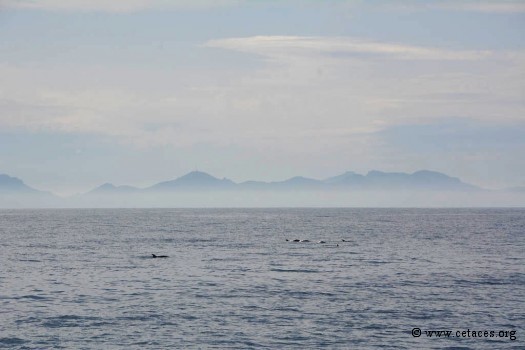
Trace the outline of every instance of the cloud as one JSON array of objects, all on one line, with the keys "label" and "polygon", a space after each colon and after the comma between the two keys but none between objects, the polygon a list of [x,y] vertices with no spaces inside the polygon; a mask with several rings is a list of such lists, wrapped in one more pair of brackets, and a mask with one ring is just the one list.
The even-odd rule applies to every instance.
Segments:
[{"label": "cloud", "polygon": [[36,1],[30,0],[4,0],[0,3],[0,7],[6,8],[25,9],[31,9],[53,11],[82,12],[109,12],[118,13],[135,12],[154,9],[163,10],[194,9],[192,10],[235,5],[242,3],[244,0],[40,0]]},{"label": "cloud", "polygon": [[243,38],[226,38],[202,43],[207,49],[197,50],[208,60],[213,60],[218,48],[261,56],[261,64],[239,69],[207,69],[185,66],[179,70],[168,71],[163,67],[149,66],[138,70],[134,67],[112,66],[93,69],[81,66],[55,68],[0,65],[0,75],[4,77],[5,85],[0,90],[0,129],[28,129],[34,131],[46,130],[67,133],[87,133],[104,135],[142,147],[165,145],[184,147],[200,144],[223,146],[234,144],[250,149],[265,150],[285,150],[290,154],[314,154],[339,150],[364,150],[369,135],[393,125],[416,123],[431,123],[445,116],[455,116],[496,123],[523,119],[525,112],[523,101],[524,55],[520,52],[503,52],[456,50],[337,37],[258,36]]},{"label": "cloud", "polygon": [[465,1],[455,1],[451,2],[437,3],[433,5],[434,8],[457,11],[492,13],[525,13],[525,3],[516,1],[471,1],[473,2]]},{"label": "cloud", "polygon": [[353,38],[337,37],[309,37],[287,36],[256,36],[252,37],[220,39],[207,42],[204,46],[234,50],[272,57],[281,58],[292,56],[330,55],[332,57],[348,57],[365,54],[371,57],[384,57],[389,59],[414,60],[475,60],[486,59],[492,55],[491,51],[454,50],[390,43],[385,43]]},{"label": "cloud", "polygon": [[[458,116],[488,121],[498,121],[522,119],[525,108],[523,102],[523,84],[525,60],[525,53],[521,51],[495,51],[457,50],[374,41],[345,37],[258,36],[243,38],[231,38],[208,41],[205,46],[237,51],[257,55],[267,62],[266,67],[250,77],[250,85],[273,86],[275,92],[285,85],[289,90],[282,93],[287,96],[291,89],[296,89],[295,97],[304,94],[304,101],[294,100],[299,105],[309,104],[310,100],[320,102],[310,106],[302,115],[311,115],[316,111],[321,117],[323,108],[336,114],[346,114],[355,130],[376,130],[382,127],[411,120],[426,121],[445,116]],[[312,96],[306,96],[305,88],[312,92]],[[339,118],[329,115],[326,120]],[[276,100],[283,98],[276,96]]]},{"label": "cloud", "polygon": [[[300,6],[309,5],[316,6],[316,1],[286,0],[269,0],[257,2],[246,0],[35,0],[1,0],[0,8],[31,9],[36,10],[76,12],[103,12],[120,13],[137,12],[147,10],[200,10],[219,7],[242,5],[251,5],[264,3],[271,4],[291,4]],[[441,10],[492,13],[525,13],[525,4],[521,1],[506,1],[502,0],[486,1],[435,1],[430,0],[425,2],[410,0],[398,1],[394,3],[386,0],[382,0],[369,4],[361,0],[324,0],[324,4],[332,5],[355,9],[364,6],[392,9],[419,10]]]},{"label": "cloud", "polygon": [[434,11],[439,10],[463,12],[474,12],[493,14],[517,14],[525,12],[525,4],[522,0],[512,1],[499,0],[487,1],[466,0],[456,1],[431,0],[427,1],[422,1],[407,0],[394,2],[388,1],[380,1],[371,6],[390,11]]}]

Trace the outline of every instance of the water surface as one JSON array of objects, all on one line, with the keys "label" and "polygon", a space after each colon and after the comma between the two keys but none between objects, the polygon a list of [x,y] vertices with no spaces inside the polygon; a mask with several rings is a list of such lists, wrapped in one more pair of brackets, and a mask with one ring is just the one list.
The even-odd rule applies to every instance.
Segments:
[{"label": "water surface", "polygon": [[[120,209],[72,210],[0,210],[0,347],[18,349],[60,349],[252,348],[411,349],[523,349],[525,344],[525,209]],[[480,331],[514,331],[515,337],[472,337],[430,338],[425,334],[417,338],[410,334],[415,327],[423,330]],[[170,255],[165,259],[151,259],[151,253]],[[307,243],[285,242],[294,238],[311,240]]]}]

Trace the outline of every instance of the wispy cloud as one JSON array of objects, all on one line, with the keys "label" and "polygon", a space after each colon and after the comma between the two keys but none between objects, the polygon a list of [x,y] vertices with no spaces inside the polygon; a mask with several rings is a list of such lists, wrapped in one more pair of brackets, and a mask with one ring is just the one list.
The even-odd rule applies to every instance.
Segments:
[{"label": "wispy cloud", "polygon": [[438,3],[435,4],[431,7],[444,9],[448,10],[461,11],[475,12],[492,13],[525,13],[525,3],[522,1],[501,1],[458,1]]},{"label": "wispy cloud", "polygon": [[[206,9],[227,6],[262,4],[281,4],[285,3],[299,5],[315,5],[316,1],[286,0],[268,0],[262,1],[238,0],[36,0],[2,0],[0,4],[0,8],[33,9],[49,11],[88,12],[109,12],[118,13],[137,12],[147,10],[187,10]],[[520,0],[513,1],[503,0],[492,0],[481,1],[471,0],[453,1],[433,0],[425,1],[405,0],[393,2],[386,0],[380,0],[373,3],[369,3],[359,0],[323,0],[324,3],[348,8],[349,5],[354,9],[361,6],[391,9],[424,10],[433,10],[440,9],[454,11],[493,13],[525,13],[525,3]]]},{"label": "wispy cloud", "polygon": [[216,7],[237,5],[246,0],[40,0],[36,1],[32,0],[4,0],[0,2],[0,8],[32,9],[54,11],[83,12],[110,12],[119,13],[134,12],[153,9],[165,10],[168,9],[206,9]]},{"label": "wispy cloud", "polygon": [[433,0],[425,1],[406,0],[397,2],[387,1],[379,1],[370,6],[383,9],[389,11],[427,11],[444,10],[449,11],[497,14],[514,14],[525,13],[525,3],[521,0],[512,1],[504,0],[488,0],[484,1],[470,0],[453,1],[445,0]]},{"label": "wispy cloud", "polygon": [[360,55],[364,54],[391,59],[410,60],[473,60],[486,59],[492,55],[492,51],[452,50],[438,48],[379,42],[352,38],[280,36],[256,36],[252,37],[220,39],[207,42],[206,47],[222,48],[273,57],[280,57],[306,55],[330,55],[334,57],[343,57],[347,55]]},{"label": "wispy cloud", "polygon": [[[144,73],[133,68],[113,67],[91,73],[87,67],[64,67],[53,75],[53,87],[49,82],[49,75],[46,69],[0,65],[0,72],[9,88],[0,89],[0,129],[50,130],[66,133],[88,133],[105,135],[140,146],[167,145],[178,147],[199,144],[226,145],[233,143],[249,148],[264,149],[269,146],[281,149],[313,152],[319,147],[309,141],[315,136],[322,144],[335,149],[347,149],[348,143],[361,142],[366,135],[393,125],[414,122],[431,122],[444,116],[458,116],[477,120],[501,122],[523,118],[523,78],[524,54],[519,52],[504,52],[457,50],[338,37],[256,36],[241,38],[227,38],[205,42],[203,46],[260,55],[263,63],[249,69],[230,70],[226,77],[222,70],[185,69],[169,74],[152,66]],[[202,50],[212,60],[216,50]],[[91,75],[104,77],[102,81],[92,82]],[[147,84],[146,76],[155,76],[154,82]],[[186,85],[176,82],[191,82]]]}]

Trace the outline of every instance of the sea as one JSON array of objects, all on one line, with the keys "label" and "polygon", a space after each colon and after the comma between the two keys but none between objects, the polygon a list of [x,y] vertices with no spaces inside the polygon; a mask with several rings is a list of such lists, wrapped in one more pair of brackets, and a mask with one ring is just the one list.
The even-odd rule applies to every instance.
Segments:
[{"label": "sea", "polygon": [[[0,210],[0,348],[20,349],[525,349],[525,209],[335,209],[276,209],[76,209]],[[151,254],[168,256],[154,259]]]}]

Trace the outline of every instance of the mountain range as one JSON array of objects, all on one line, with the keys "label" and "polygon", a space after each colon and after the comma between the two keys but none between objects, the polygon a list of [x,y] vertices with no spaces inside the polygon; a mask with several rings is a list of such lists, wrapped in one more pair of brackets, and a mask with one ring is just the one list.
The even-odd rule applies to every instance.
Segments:
[{"label": "mountain range", "polygon": [[[161,182],[149,187],[142,189],[130,186],[118,186],[108,183],[102,185],[90,191],[85,195],[124,194],[143,192],[197,191],[230,190],[324,190],[346,188],[356,190],[400,190],[405,189],[460,190],[481,190],[481,188],[462,182],[460,179],[436,172],[426,170],[418,171],[412,174],[383,172],[374,170],[369,172],[365,175],[349,172],[322,180],[314,179],[298,176],[282,181],[271,182],[251,181],[236,183],[226,178],[220,179],[203,172],[195,171],[173,180]],[[19,194],[51,194],[48,192],[40,191],[28,186],[20,179],[3,174],[0,178],[0,193]]]},{"label": "mountain range", "polygon": [[[27,185],[20,179],[6,175],[0,175],[0,207],[94,207],[105,206],[109,207],[132,206],[198,206],[205,205],[229,206],[231,202],[235,206],[258,206],[272,206],[276,205],[291,206],[300,206],[306,203],[315,203],[318,199],[331,205],[337,202],[329,202],[329,198],[338,198],[340,205],[347,205],[347,199],[352,199],[356,206],[363,202],[359,198],[367,200],[381,195],[383,199],[377,201],[381,206],[390,203],[396,207],[395,198],[404,198],[401,204],[410,205],[415,197],[420,198],[422,193],[430,193],[430,197],[452,198],[452,194],[459,194],[470,203],[476,204],[473,194],[502,193],[524,194],[523,188],[518,187],[499,191],[490,191],[464,182],[457,178],[435,171],[423,170],[412,173],[388,172],[373,170],[364,175],[349,171],[339,175],[320,180],[299,176],[280,181],[267,182],[261,181],[247,181],[238,183],[226,178],[221,179],[200,171],[194,171],[175,179],[161,182],[144,188],[106,183],[88,192],[65,198],[58,197],[49,192],[38,190]],[[487,201],[487,205],[496,205],[500,202]],[[520,206],[522,202],[521,196],[517,201]],[[371,201],[371,205],[377,202]]]},{"label": "mountain range", "polygon": [[374,170],[369,172],[365,175],[349,172],[322,180],[314,179],[298,176],[282,181],[271,182],[255,181],[249,181],[238,183],[226,178],[220,179],[212,176],[204,172],[194,171],[176,179],[159,183],[143,189],[129,186],[115,186],[111,184],[105,184],[90,191],[87,195],[100,194],[118,194],[144,192],[198,191],[233,190],[274,190],[278,191],[303,190],[327,190],[334,189],[339,190],[343,189],[362,190],[457,190],[462,191],[483,190],[480,188],[463,182],[459,179],[441,173],[426,170],[418,171],[412,174],[402,173],[389,173]]}]

